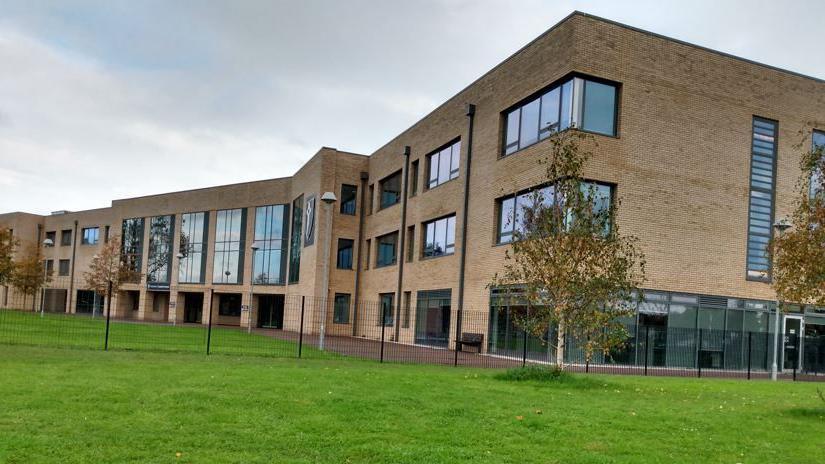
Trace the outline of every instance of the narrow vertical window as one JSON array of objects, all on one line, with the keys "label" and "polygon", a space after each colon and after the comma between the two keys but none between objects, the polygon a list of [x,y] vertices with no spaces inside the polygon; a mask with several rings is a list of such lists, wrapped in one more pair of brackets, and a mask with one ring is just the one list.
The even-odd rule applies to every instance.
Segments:
[{"label": "narrow vertical window", "polygon": [[288,214],[288,205],[271,205],[256,208],[254,236],[254,244],[257,248],[253,253],[253,280],[256,285],[265,284],[276,285],[284,283],[285,279],[287,246]]},{"label": "narrow vertical window", "polygon": [[216,217],[215,246],[213,272],[213,283],[232,284],[238,284],[243,282],[243,262],[245,247],[246,209],[234,209],[217,211]]},{"label": "narrow vertical window", "polygon": [[343,184],[341,190],[341,196],[340,213],[347,215],[356,215],[357,191],[357,187],[353,185]]},{"label": "narrow vertical window", "polygon": [[131,272],[130,280],[135,281],[138,279],[142,264],[143,242],[144,218],[132,218],[123,220],[122,225],[122,233],[121,250],[122,258],[126,268]]},{"label": "narrow vertical window", "polygon": [[411,171],[410,184],[411,182],[409,197],[414,197],[417,193],[418,188],[419,166],[419,160],[416,160],[411,163]]},{"label": "narrow vertical window", "polygon": [[[823,150],[820,154],[821,156],[825,156],[825,132],[814,131],[812,135],[812,151]],[[819,193],[819,189],[822,181],[823,172],[817,170],[812,173],[810,181],[810,197],[813,198]]]},{"label": "narrow vertical window", "polygon": [[179,267],[178,282],[183,283],[203,283],[205,279],[206,249],[208,222],[209,213],[205,212],[197,212],[195,213],[185,213],[181,215],[181,222],[179,236],[179,251],[182,257],[179,261]]},{"label": "narrow vertical window", "polygon": [[290,240],[289,263],[288,283],[296,283],[299,281],[300,271],[301,251],[302,231],[303,203],[303,196],[300,196],[292,202],[292,223]]},{"label": "narrow vertical window", "polygon": [[150,218],[149,241],[149,248],[147,272],[147,281],[150,285],[154,284],[169,285],[171,275],[170,273],[172,258],[172,242],[174,234],[174,216],[170,215],[165,215]]},{"label": "narrow vertical window", "polygon": [[770,275],[770,262],[767,254],[768,244],[772,236],[772,227],[774,211],[775,172],[777,149],[776,140],[778,128],[776,122],[760,118],[754,117],[752,124],[752,142],[748,222],[747,264],[746,279],[751,280],[769,281]]},{"label": "narrow vertical window", "polygon": [[350,239],[338,239],[337,261],[336,265],[337,269],[352,269],[352,262],[354,241]]},{"label": "narrow vertical window", "polygon": [[336,293],[334,297],[333,323],[340,324],[349,324],[350,300],[350,294],[346,294]]}]

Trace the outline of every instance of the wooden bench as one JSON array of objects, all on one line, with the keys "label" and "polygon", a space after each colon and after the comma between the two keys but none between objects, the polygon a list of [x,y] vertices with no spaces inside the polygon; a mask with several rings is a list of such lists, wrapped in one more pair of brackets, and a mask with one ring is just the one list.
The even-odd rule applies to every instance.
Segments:
[{"label": "wooden bench", "polygon": [[479,353],[481,353],[484,335],[479,333],[462,333],[461,339],[456,341],[456,346],[458,351],[462,351],[463,346],[472,346],[476,347]]}]

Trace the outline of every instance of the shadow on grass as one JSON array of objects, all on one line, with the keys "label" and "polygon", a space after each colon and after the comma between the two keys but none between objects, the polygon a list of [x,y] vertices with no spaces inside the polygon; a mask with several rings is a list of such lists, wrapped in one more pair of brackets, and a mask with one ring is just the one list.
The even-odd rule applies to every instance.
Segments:
[{"label": "shadow on grass", "polygon": [[789,414],[798,418],[805,419],[821,421],[825,420],[825,407],[810,407],[808,408],[793,408],[788,410]]},{"label": "shadow on grass", "polygon": [[565,371],[553,366],[534,366],[530,366],[513,368],[495,375],[494,378],[501,381],[530,384],[536,386],[559,387],[577,389],[603,389],[610,386],[610,382],[600,379],[578,375]]}]

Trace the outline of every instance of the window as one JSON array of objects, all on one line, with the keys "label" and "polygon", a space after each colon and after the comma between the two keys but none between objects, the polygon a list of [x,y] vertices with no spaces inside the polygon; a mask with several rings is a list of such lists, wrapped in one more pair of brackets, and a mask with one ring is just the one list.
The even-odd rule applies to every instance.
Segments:
[{"label": "window", "polygon": [[373,213],[374,206],[374,199],[375,193],[374,184],[369,185],[369,207],[367,213],[368,215]]},{"label": "window", "polygon": [[56,232],[54,231],[47,231],[45,235],[45,240],[50,240],[52,244],[48,246],[54,246],[56,243]]},{"label": "window", "polygon": [[455,251],[455,215],[432,221],[424,224],[425,230],[424,257],[433,257],[453,254]]},{"label": "window", "polygon": [[142,264],[144,218],[130,218],[122,221],[122,236],[121,249],[125,265],[133,274],[132,279],[138,279]]},{"label": "window", "polygon": [[71,246],[72,242],[72,231],[70,230],[62,230],[61,233],[61,246]]},{"label": "window", "polygon": [[353,251],[354,241],[350,239],[342,239],[338,238],[337,265],[337,269],[352,269]]},{"label": "window", "polygon": [[168,284],[170,281],[170,274],[172,255],[172,242],[174,234],[174,217],[170,215],[158,216],[150,218],[149,245],[147,279],[147,283],[157,283]]},{"label": "window", "polygon": [[407,290],[404,294],[404,299],[402,323],[402,328],[409,328],[410,321],[411,303],[411,292]]},{"label": "window", "polygon": [[774,210],[774,183],[776,155],[776,138],[778,131],[777,122],[754,117],[752,124],[752,150],[751,159],[750,182],[746,278],[750,280],[758,280],[765,281],[769,280],[770,263],[767,254],[768,244],[772,236],[772,226]]},{"label": "window", "polygon": [[99,240],[99,227],[92,227],[88,228],[82,228],[82,245],[96,245]]},{"label": "window", "polygon": [[342,324],[349,324],[350,300],[350,294],[346,294],[336,293],[334,297],[333,323]]},{"label": "window", "polygon": [[384,293],[379,295],[380,307],[381,313],[379,316],[378,325],[393,326],[394,318],[394,293]]},{"label": "window", "polygon": [[417,292],[415,343],[425,345],[446,347],[448,343],[451,311],[451,288],[442,290],[435,290],[421,291]]},{"label": "window", "polygon": [[353,185],[343,184],[341,190],[341,195],[340,214],[353,215],[356,215],[357,193],[357,187]]},{"label": "window", "polygon": [[[554,200],[554,190],[552,185],[528,190],[515,195],[502,198],[498,200],[498,222],[497,243],[508,243],[513,241],[516,232],[524,233],[524,223],[523,212],[524,208],[531,206],[538,200],[546,204],[551,204]],[[582,182],[580,187],[587,195],[595,194],[593,201],[596,215],[610,209],[612,198],[612,186],[593,182]]]},{"label": "window", "polygon": [[50,276],[53,274],[54,270],[54,261],[53,259],[49,259],[45,261],[45,270],[46,274]]},{"label": "window", "polygon": [[253,251],[253,284],[284,284],[286,271],[288,216],[288,205],[270,205],[256,208],[254,239],[254,245],[258,249]]},{"label": "window", "polygon": [[242,300],[240,294],[221,294],[219,297],[219,310],[218,312],[220,316],[236,317],[240,317],[242,308]]},{"label": "window", "polygon": [[178,280],[182,283],[204,283],[206,260],[205,253],[209,214],[206,212],[198,212],[194,213],[181,214],[181,228],[179,236],[179,252],[183,256],[179,261],[179,273]]},{"label": "window", "polygon": [[411,179],[410,177],[411,186],[410,190],[409,197],[413,197],[417,194],[419,171],[419,160],[416,160],[411,163]]},{"label": "window", "polygon": [[391,175],[380,181],[380,207],[383,209],[396,204],[400,201],[401,191],[401,170]]},{"label": "window", "polygon": [[[825,157],[825,132],[814,131],[812,135],[812,151],[816,152],[816,150],[822,150],[819,154]],[[810,181],[810,197],[813,198],[817,194],[822,182],[822,172],[818,171],[813,172]]]},{"label": "window", "polygon": [[580,77],[575,77],[551,88],[537,97],[505,113],[504,156],[509,155],[548,137],[554,132],[574,126],[590,132],[611,136],[616,136],[617,92],[616,85]]},{"label": "window", "polygon": [[289,266],[288,283],[295,283],[299,282],[300,270],[302,231],[303,203],[303,196],[300,196],[292,202],[292,221],[290,241]]},{"label": "window", "polygon": [[108,225],[105,226],[105,230],[104,239],[105,243],[108,243],[110,238],[110,226]]},{"label": "window", "polygon": [[427,156],[429,167],[429,175],[427,188],[433,188],[450,180],[457,178],[459,174],[459,167],[461,143],[459,140],[450,145]]},{"label": "window", "polygon": [[78,290],[76,298],[76,313],[87,314],[103,314],[104,304],[104,296],[98,294],[94,291],[90,290]]},{"label": "window", "polygon": [[396,264],[397,250],[398,232],[394,232],[377,238],[377,252],[376,267],[388,266]]},{"label": "window", "polygon": [[58,265],[59,263],[58,274],[60,276],[69,276],[70,270],[70,260],[64,259],[60,259]]},{"label": "window", "polygon": [[233,209],[217,211],[216,216],[215,246],[213,272],[213,283],[226,284],[237,284],[242,283],[244,241],[246,218],[246,209]]},{"label": "window", "polygon": [[415,229],[414,225],[412,225],[407,227],[407,234],[406,238],[407,250],[407,256],[406,258],[407,262],[412,262],[414,258],[415,240],[414,241],[415,233]]}]

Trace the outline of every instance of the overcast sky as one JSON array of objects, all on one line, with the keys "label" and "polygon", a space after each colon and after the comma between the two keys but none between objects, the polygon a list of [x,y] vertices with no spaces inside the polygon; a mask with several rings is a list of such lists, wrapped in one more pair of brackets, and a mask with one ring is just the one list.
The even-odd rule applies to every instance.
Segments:
[{"label": "overcast sky", "polygon": [[817,77],[824,77],[825,1],[698,0],[686,1],[447,0],[361,1],[330,0],[250,1],[62,1],[0,0],[0,213],[19,210],[43,214],[57,209],[79,210],[108,206],[113,199],[290,175],[323,145],[369,154],[575,9],[680,39]]}]

